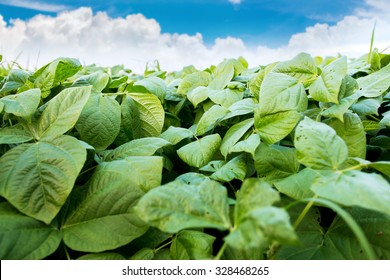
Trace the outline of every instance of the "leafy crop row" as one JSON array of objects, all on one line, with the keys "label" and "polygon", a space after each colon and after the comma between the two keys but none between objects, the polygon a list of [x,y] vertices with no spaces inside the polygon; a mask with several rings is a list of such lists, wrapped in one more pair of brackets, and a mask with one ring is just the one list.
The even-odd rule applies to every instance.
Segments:
[{"label": "leafy crop row", "polygon": [[301,53],[291,60],[248,69],[247,62],[242,58],[225,60],[219,64],[200,71],[191,66],[171,73],[148,67],[143,75],[136,75],[121,66],[106,68],[94,66],[82,67],[76,59],[60,58],[33,72],[16,67],[8,68],[3,64],[0,73],[0,259],[7,259],[281,259],[390,259],[390,112],[390,56],[374,51],[354,61],[343,57],[320,58]]}]

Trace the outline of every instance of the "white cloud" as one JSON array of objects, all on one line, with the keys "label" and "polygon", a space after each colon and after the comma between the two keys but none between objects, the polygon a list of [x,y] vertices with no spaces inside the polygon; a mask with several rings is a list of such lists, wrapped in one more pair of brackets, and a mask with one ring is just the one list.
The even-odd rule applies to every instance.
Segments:
[{"label": "white cloud", "polygon": [[69,7],[64,5],[59,5],[46,3],[41,1],[37,1],[17,0],[0,0],[0,4],[17,7],[25,8],[39,11],[50,12],[60,12],[69,9]]},{"label": "white cloud", "polygon": [[[20,20],[13,20],[10,24],[6,23],[0,15],[0,51],[6,59],[11,60],[18,57],[18,62],[23,66],[38,67],[60,56],[76,57],[83,63],[88,64],[95,63],[108,66],[118,64],[123,64],[137,72],[142,72],[147,61],[159,60],[162,68],[169,71],[182,69],[181,67],[192,64],[198,68],[203,68],[219,62],[226,58],[242,56],[248,60],[251,66],[268,63],[273,61],[290,59],[301,51],[320,56],[343,54],[353,58],[368,52],[371,34],[375,19],[372,15],[378,15],[376,6],[378,2],[373,0],[367,0],[369,8],[365,10],[357,10],[355,15],[348,16],[339,21],[335,25],[319,24],[308,27],[304,32],[293,35],[287,45],[277,48],[270,48],[266,46],[248,47],[242,39],[232,37],[217,38],[212,46],[208,46],[204,43],[202,34],[198,33],[194,35],[162,33],[160,25],[156,20],[147,18],[141,14],[135,14],[129,15],[125,18],[110,18],[106,13],[100,12],[94,15],[90,8],[80,8],[76,10],[63,12],[54,17],[41,15],[36,16],[26,21]],[[376,17],[375,46],[381,50],[390,45],[390,16]]]}]

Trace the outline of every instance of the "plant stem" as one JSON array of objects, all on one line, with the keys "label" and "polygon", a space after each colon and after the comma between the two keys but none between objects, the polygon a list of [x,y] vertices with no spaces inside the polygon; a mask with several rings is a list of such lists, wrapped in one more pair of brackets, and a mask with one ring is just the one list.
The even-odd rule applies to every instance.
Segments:
[{"label": "plant stem", "polygon": [[156,252],[172,243],[173,241],[173,239],[171,239],[171,240],[166,243],[165,243],[159,247],[157,247],[154,251]]},{"label": "plant stem", "polygon": [[227,246],[227,245],[226,241],[221,247],[216,256],[214,259],[217,260],[221,260],[221,258]]},{"label": "plant stem", "polygon": [[[314,200],[311,200],[305,207],[295,222],[293,226],[295,230],[297,229],[300,224],[303,220],[306,215],[309,211],[310,209],[314,204],[315,203]],[[318,195],[316,195],[313,197],[314,199],[318,198]]]},{"label": "plant stem", "polygon": [[71,260],[71,258],[67,249],[66,245],[64,244],[63,244],[65,255],[66,253],[67,260]]}]

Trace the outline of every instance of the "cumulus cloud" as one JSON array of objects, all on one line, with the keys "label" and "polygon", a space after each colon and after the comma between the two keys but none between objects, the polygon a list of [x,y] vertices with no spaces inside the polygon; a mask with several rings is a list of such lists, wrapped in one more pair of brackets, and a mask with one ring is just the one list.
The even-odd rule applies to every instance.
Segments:
[{"label": "cumulus cloud", "polygon": [[[93,13],[90,8],[80,8],[76,10],[61,12],[56,17],[50,16],[38,15],[28,20],[12,20],[9,24],[0,16],[0,51],[8,61],[17,58],[20,65],[31,68],[40,66],[60,56],[76,57],[83,63],[88,64],[95,63],[108,66],[119,64],[123,64],[137,72],[141,72],[148,61],[158,60],[163,69],[170,71],[180,69],[184,66],[191,64],[200,69],[217,63],[226,58],[242,56],[248,60],[251,66],[268,63],[273,61],[290,59],[300,52],[307,52],[313,55],[336,55],[340,52],[351,57],[356,57],[368,52],[371,33],[375,20],[372,15],[376,14],[377,1],[367,0],[369,8],[365,10],[357,10],[355,15],[345,17],[334,25],[318,24],[306,28],[305,32],[294,34],[290,39],[287,45],[276,48],[270,48],[264,45],[259,45],[255,47],[248,47],[242,39],[231,37],[217,38],[211,46],[204,43],[202,34],[198,33],[194,35],[162,33],[160,25],[156,20],[147,18],[141,14],[131,14],[124,18],[111,18],[104,12]],[[377,17],[376,37],[375,46],[382,50],[390,45],[390,22],[389,17]]]},{"label": "cumulus cloud", "polygon": [[241,2],[241,0],[228,0],[230,3],[235,4],[240,4]]}]

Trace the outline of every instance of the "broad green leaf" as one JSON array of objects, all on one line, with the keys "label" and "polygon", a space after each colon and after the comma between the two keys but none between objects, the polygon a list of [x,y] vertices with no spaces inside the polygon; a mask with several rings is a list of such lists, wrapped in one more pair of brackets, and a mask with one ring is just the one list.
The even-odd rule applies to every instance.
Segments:
[{"label": "broad green leaf", "polygon": [[251,220],[247,220],[240,223],[238,227],[233,231],[228,234],[224,239],[227,244],[234,250],[240,250],[249,251],[254,249],[260,252],[262,247],[266,247],[268,245],[267,239],[264,235],[263,231]]},{"label": "broad green leaf", "polygon": [[73,86],[87,86],[91,85],[92,87],[92,92],[97,93],[99,93],[103,91],[103,90],[107,85],[109,83],[110,77],[107,73],[101,72],[95,72],[93,73],[79,78],[74,82]]},{"label": "broad green leaf", "polygon": [[290,218],[288,214],[284,209],[270,206],[267,207],[254,209],[247,214],[246,218],[254,222],[260,228],[266,238],[267,237],[270,241],[275,241],[281,244],[297,244],[298,239],[290,222]]},{"label": "broad green leaf", "polygon": [[180,148],[177,153],[181,160],[190,166],[196,167],[200,168],[206,164],[212,159],[214,155],[218,150],[220,146],[221,142],[221,138],[219,134],[213,134],[204,137],[196,141],[190,143]]},{"label": "broad green leaf", "polygon": [[212,90],[208,92],[208,96],[213,102],[222,106],[226,108],[228,108],[238,101],[242,100],[243,96],[243,92],[238,90],[234,90],[227,88],[228,89],[218,90]]},{"label": "broad green leaf", "polygon": [[58,58],[52,62],[42,67],[35,72],[31,77],[34,81],[34,86],[41,89],[42,93],[42,97],[45,98],[50,94],[52,88],[58,86],[59,84],[75,74],[80,70],[82,66],[78,60],[69,58]]},{"label": "broad green leaf", "polygon": [[371,163],[368,166],[386,175],[386,176],[390,177],[390,162],[388,161],[379,161]]},{"label": "broad green leaf", "polygon": [[155,251],[153,249],[147,248],[143,248],[135,253],[135,254],[130,257],[130,260],[152,260],[155,256]]},{"label": "broad green leaf", "polygon": [[253,125],[254,124],[254,120],[255,119],[252,118],[245,120],[235,124],[231,127],[229,129],[226,133],[222,141],[220,148],[221,154],[226,158],[232,148],[244,135]]},{"label": "broad green leaf", "polygon": [[7,96],[0,99],[0,100],[4,105],[4,110],[5,112],[14,114],[16,116],[23,117],[25,118],[31,116],[37,109],[39,105],[41,98],[41,93],[39,89],[31,89],[21,93]]},{"label": "broad green leaf", "polygon": [[200,171],[210,172],[214,172],[221,168],[222,168],[222,166],[226,164],[226,162],[222,160],[214,160],[212,161],[211,161],[203,167],[199,168]]},{"label": "broad green leaf", "polygon": [[255,106],[255,102],[253,98],[245,98],[234,103],[228,108],[229,112],[223,119],[234,118],[232,117],[239,116],[249,114],[253,114],[254,112]]},{"label": "broad green leaf", "polygon": [[120,254],[113,252],[105,252],[103,253],[87,254],[80,257],[77,260],[117,260],[125,260],[127,259]]},{"label": "broad green leaf", "polygon": [[230,226],[227,192],[226,188],[214,181],[206,180],[198,185],[187,184],[181,181],[174,181],[160,187],[153,189],[141,198],[136,208],[137,214],[146,222],[150,225],[158,228],[163,231],[170,233],[176,233],[183,229],[198,228],[215,228],[221,230],[227,230]]},{"label": "broad green leaf", "polygon": [[189,230],[183,230],[174,238],[172,244],[170,248],[172,259],[179,260],[204,260],[212,258],[213,247],[213,243],[216,238],[210,235],[199,231]]},{"label": "broad green leaf", "polygon": [[336,169],[348,158],[348,148],[347,146],[340,136],[337,135],[334,129],[323,123],[317,122],[305,117],[305,119],[298,124],[295,134],[294,143],[297,150],[298,161],[307,167],[315,169]]},{"label": "broad green leaf", "polygon": [[4,102],[3,104],[0,100],[0,113],[2,113],[4,108]]},{"label": "broad green leaf", "polygon": [[28,78],[31,74],[28,72],[24,70],[18,69],[12,69],[8,74],[7,78],[4,84],[0,90],[0,97],[5,96],[12,92],[17,90],[25,84]]},{"label": "broad green leaf", "polygon": [[252,95],[253,94],[258,101],[259,98],[259,94],[262,83],[264,78],[279,62],[275,62],[270,64],[261,70],[249,80],[248,87]]},{"label": "broad green leaf", "polygon": [[113,143],[118,134],[120,129],[121,117],[120,105],[116,100],[107,96],[100,94],[96,94],[90,96],[80,115],[75,127],[80,134],[80,138],[90,144],[98,151],[106,149],[109,145]]},{"label": "broad green leaf", "polygon": [[378,115],[378,110],[381,105],[382,101],[382,97],[379,97],[375,98],[362,98],[355,103],[351,107],[352,110],[359,115],[364,115],[362,116],[371,115]]},{"label": "broad green leaf", "polygon": [[219,90],[224,89],[231,80],[232,80],[235,73],[234,64],[233,59],[225,59],[224,61],[217,65],[217,66],[214,71],[214,75],[210,83],[209,82],[209,87],[212,89]]},{"label": "broad green leaf", "polygon": [[321,113],[322,116],[332,118],[330,117],[334,117],[336,118],[342,122],[344,122],[344,114],[348,112],[350,107],[360,98],[361,94],[362,93],[358,92],[345,98],[341,100],[339,104],[335,104],[323,111]]},{"label": "broad green leaf", "polygon": [[164,123],[164,117],[165,115],[164,110],[159,100],[155,95],[146,93],[129,93],[126,95],[134,101],[134,106],[131,107],[131,110],[135,110],[135,112],[131,112],[131,127],[134,138],[153,137],[157,137],[161,134]]},{"label": "broad green leaf", "polygon": [[[221,259],[224,260],[263,260],[265,257],[263,253],[266,249],[266,246],[263,250],[257,246],[245,250],[244,247],[239,245],[240,243],[235,240],[232,243],[237,244],[238,249],[228,245],[225,250]],[[253,235],[250,234],[252,233],[245,230],[247,229],[243,229],[243,231],[249,238],[253,239]],[[241,243],[245,245],[245,244],[248,245],[247,240],[243,240]],[[227,242],[227,237],[225,239]],[[229,236],[231,235],[230,233]]]},{"label": "broad green leaf", "polygon": [[247,178],[243,183],[238,193],[236,205],[234,215],[236,224],[239,224],[245,220],[246,215],[252,211],[256,209],[265,207],[270,206],[281,199],[278,192],[272,188],[270,184],[263,180],[255,178]]},{"label": "broad green leaf", "polygon": [[218,105],[215,105],[205,112],[199,121],[196,128],[195,133],[197,135],[202,135],[211,130],[215,128],[218,124],[219,120],[223,118],[228,112],[228,109],[225,108]]},{"label": "broad green leaf", "polygon": [[237,179],[243,181],[246,176],[247,171],[247,167],[245,155],[242,154],[236,157],[235,157],[228,162],[226,163],[220,168],[213,173],[210,177],[211,179],[216,180],[222,182],[229,182],[233,180],[233,179]]},{"label": "broad green leaf", "polygon": [[0,129],[0,144],[14,144],[27,142],[33,139],[31,133],[25,130],[22,125],[18,124],[11,127],[5,127]]},{"label": "broad green leaf", "polygon": [[60,136],[50,140],[43,140],[34,144],[22,144],[10,150],[0,158],[0,165],[2,168],[0,171],[0,195],[4,197],[14,206],[23,213],[48,224],[52,221],[62,207],[73,188],[75,181],[81,170],[86,159],[86,152],[77,139],[69,136]]},{"label": "broad green leaf", "polygon": [[347,145],[348,149],[348,156],[353,157],[366,158],[366,134],[362,123],[360,118],[356,114],[350,113],[346,113],[344,116],[344,123],[337,119],[332,119],[326,122],[326,123],[336,131],[337,135],[341,137]]},{"label": "broad green leaf", "polygon": [[190,91],[187,95],[188,100],[192,103],[194,107],[195,107],[199,106],[197,105],[204,101],[209,97],[209,92],[213,90],[203,86],[199,86]]},{"label": "broad green leaf", "polygon": [[[134,206],[144,193],[141,188],[139,183],[142,175],[137,171],[132,170],[133,165],[129,162],[124,160],[117,160],[112,162],[100,164],[97,168],[87,186],[87,192],[84,198],[69,214],[61,228],[64,236],[63,239],[66,245],[75,250],[89,252],[97,252],[114,249],[130,242],[145,233],[148,227],[139,218],[134,211]],[[142,179],[147,180],[147,176]]]},{"label": "broad green leaf", "polygon": [[381,125],[385,126],[390,127],[390,113],[388,112],[387,112],[383,114],[383,118],[382,119],[379,123],[379,125]]},{"label": "broad green leaf", "polygon": [[[388,260],[390,257],[390,239],[389,234],[384,234],[390,230],[390,218],[386,215],[356,207],[350,208],[350,214],[359,225],[361,227],[371,246],[374,250],[379,260]],[[363,251],[358,240],[356,238],[348,226],[340,217],[336,217],[336,218],[327,232],[328,239],[342,252],[345,259],[352,260],[357,260],[366,259],[366,256]]]},{"label": "broad green leaf", "polygon": [[229,152],[233,153],[246,152],[252,155],[253,159],[255,156],[255,152],[257,148],[260,144],[260,138],[258,134],[251,134],[247,139],[240,141],[235,144],[230,148]]},{"label": "broad green leaf", "polygon": [[272,72],[286,74],[293,77],[302,83],[306,87],[310,86],[310,85],[317,77],[318,71],[317,66],[313,58],[308,54],[304,53],[300,53],[292,59],[288,61],[278,63],[272,70]]},{"label": "broad green leaf", "polygon": [[255,125],[256,131],[260,136],[263,141],[269,144],[273,144],[281,140],[287,136],[295,127],[301,118],[301,114],[295,111],[286,111],[260,117],[259,114],[255,114]]},{"label": "broad green leaf", "polygon": [[144,87],[147,91],[154,95],[158,97],[161,102],[163,102],[169,90],[168,89],[164,81],[161,78],[152,76],[138,81],[133,84],[136,86],[140,86]]},{"label": "broad green leaf", "polygon": [[206,86],[210,83],[211,79],[211,77],[210,73],[205,71],[200,71],[202,72],[196,72],[186,75],[181,81],[178,87],[177,92],[179,94],[186,94],[199,87]]},{"label": "broad green leaf", "polygon": [[[339,96],[339,100],[341,100],[354,94],[359,88],[358,82],[352,77],[348,75],[346,75],[343,79],[340,88]],[[356,94],[360,96],[361,96],[361,92],[360,91]]]},{"label": "broad green leaf", "polygon": [[0,204],[0,259],[23,260],[42,259],[53,253],[58,247],[61,241],[62,235],[58,229],[50,225],[47,225],[37,220],[22,214],[5,201]]},{"label": "broad green leaf", "polygon": [[203,181],[207,181],[210,180],[209,177],[203,174],[193,172],[189,172],[181,175],[176,178],[175,180],[177,180],[181,181],[186,184],[197,185],[201,184]]},{"label": "broad green leaf", "polygon": [[363,119],[362,124],[363,126],[365,131],[367,132],[371,131],[380,130],[382,127],[379,123],[378,121],[364,120]]},{"label": "broad green leaf", "polygon": [[359,86],[363,96],[368,97],[376,97],[380,96],[386,92],[389,88],[390,87],[389,83],[390,75],[390,65],[387,65],[387,66],[378,71],[364,77],[357,79]]},{"label": "broad green leaf", "polygon": [[74,127],[81,113],[83,108],[87,102],[91,91],[91,86],[86,87],[68,88],[62,91],[47,103],[47,106],[42,113],[38,121],[37,128],[37,135],[33,135],[38,139],[57,136],[63,134]]},{"label": "broad green leaf", "polygon": [[260,117],[280,112],[295,111],[303,112],[307,109],[308,99],[303,85],[296,79],[286,74],[274,73],[272,72],[265,76],[264,80],[260,89],[259,104],[259,109]]},{"label": "broad green leaf", "polygon": [[160,137],[171,143],[172,145],[176,145],[177,144],[181,141],[188,138],[192,138],[194,135],[192,131],[188,129],[180,127],[178,127],[170,126],[169,128],[160,135]]},{"label": "broad green leaf", "polygon": [[154,155],[157,150],[163,147],[172,144],[167,141],[161,138],[155,137],[147,137],[145,138],[133,140],[116,148],[105,156],[105,161],[110,161],[120,159],[124,159],[130,156],[150,156]]},{"label": "broad green leaf", "polygon": [[313,183],[319,176],[316,172],[309,168],[306,168],[296,174],[291,175],[281,180],[273,183],[278,191],[289,196],[289,197],[293,198],[297,200],[302,200],[302,199],[314,197],[314,193],[310,189]]},{"label": "broad green leaf", "polygon": [[161,185],[162,177],[163,161],[162,157],[154,156],[131,156],[124,159],[129,165],[132,175],[135,177],[134,180],[142,191],[147,192],[153,188],[157,187],[157,186]]},{"label": "broad green leaf", "polygon": [[310,85],[309,90],[310,95],[312,96],[314,100],[322,102],[332,102],[338,104],[338,100],[340,88],[342,81],[344,77],[347,73],[347,57],[342,57],[335,60],[323,68],[320,76]]},{"label": "broad green leaf", "polygon": [[287,147],[275,145],[270,146],[266,144],[261,143],[256,150],[254,158],[255,162],[255,167],[257,172],[257,176],[266,180],[269,181],[279,180],[298,172],[299,164],[296,153],[295,149]]},{"label": "broad green leaf", "polygon": [[346,206],[357,206],[372,210],[378,211],[390,215],[390,184],[381,176],[374,173],[365,173],[358,171],[337,172],[323,171],[322,176],[317,179],[312,186],[312,191],[321,197],[331,200]]}]

